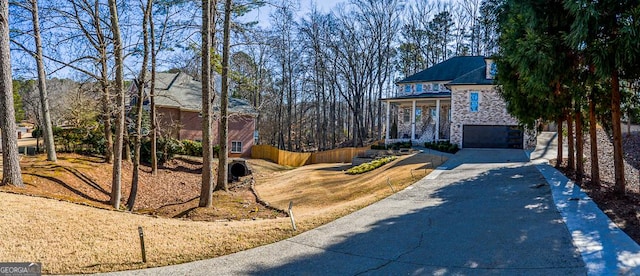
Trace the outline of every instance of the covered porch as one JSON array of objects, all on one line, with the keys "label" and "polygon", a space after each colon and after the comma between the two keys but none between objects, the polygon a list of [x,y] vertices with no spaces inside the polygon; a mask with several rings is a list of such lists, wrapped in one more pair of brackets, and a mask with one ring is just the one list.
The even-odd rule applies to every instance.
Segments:
[{"label": "covered porch", "polygon": [[423,144],[424,142],[443,141],[449,141],[450,136],[451,104],[451,100],[449,95],[421,95],[410,97],[401,97],[382,99],[386,104],[386,111],[385,144],[390,144],[398,142],[407,142],[411,141],[414,144]]}]

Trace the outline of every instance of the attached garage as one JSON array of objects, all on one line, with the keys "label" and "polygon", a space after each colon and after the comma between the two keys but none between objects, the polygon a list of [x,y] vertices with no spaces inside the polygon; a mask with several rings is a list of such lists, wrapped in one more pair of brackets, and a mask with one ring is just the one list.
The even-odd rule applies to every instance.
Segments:
[{"label": "attached garage", "polygon": [[521,127],[517,126],[493,125],[463,125],[463,135],[462,144],[463,148],[508,148],[523,149],[523,131]]}]

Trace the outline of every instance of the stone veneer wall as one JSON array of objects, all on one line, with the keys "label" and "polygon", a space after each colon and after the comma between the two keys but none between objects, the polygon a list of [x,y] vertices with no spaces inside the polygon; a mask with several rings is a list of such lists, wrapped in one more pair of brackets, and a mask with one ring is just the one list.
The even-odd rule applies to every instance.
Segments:
[{"label": "stone veneer wall", "polygon": [[[429,142],[433,141],[433,137],[423,137],[423,135],[431,129],[435,130],[435,118],[431,118],[430,110],[431,108],[435,109],[436,107],[435,103],[433,104],[420,104],[416,106],[416,109],[422,109],[421,113],[422,115],[420,119],[416,118],[416,139],[413,140],[417,144],[422,144],[425,142]],[[404,122],[405,107],[401,107],[398,111],[397,123],[398,131],[398,139],[410,139],[411,133],[411,122]],[[449,107],[449,103],[442,103],[440,113],[440,139],[446,139],[449,135],[449,124],[448,119]],[[402,138],[405,134],[409,136],[409,138]],[[411,112],[411,107],[409,107],[409,112]],[[431,130],[431,135],[435,136]]]},{"label": "stone veneer wall", "polygon": [[[512,117],[506,110],[506,104],[499,94],[495,87],[489,86],[479,86],[476,90],[468,86],[462,89],[455,87],[452,93],[452,116],[450,130],[450,139],[451,143],[462,147],[463,129],[463,125],[519,125],[518,120]],[[535,141],[536,135],[534,130],[525,129],[523,140],[525,150],[535,147]],[[479,107],[477,112],[470,112],[470,92],[479,92]]]}]

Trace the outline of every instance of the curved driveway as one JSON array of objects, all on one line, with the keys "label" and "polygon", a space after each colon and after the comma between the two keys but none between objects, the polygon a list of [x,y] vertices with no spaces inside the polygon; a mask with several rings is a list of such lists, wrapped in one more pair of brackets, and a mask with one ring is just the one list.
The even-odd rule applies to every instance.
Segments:
[{"label": "curved driveway", "polygon": [[522,150],[501,150],[463,149],[440,168],[414,185],[379,202],[333,222],[284,241],[217,258],[172,266],[116,273],[130,275],[403,275],[585,275],[588,271],[581,254],[574,245],[571,235],[554,203],[548,182]]}]

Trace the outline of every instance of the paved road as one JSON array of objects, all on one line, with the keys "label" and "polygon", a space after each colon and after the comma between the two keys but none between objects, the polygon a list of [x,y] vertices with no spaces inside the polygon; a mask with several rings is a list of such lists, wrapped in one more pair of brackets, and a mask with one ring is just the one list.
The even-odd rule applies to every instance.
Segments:
[{"label": "paved road", "polygon": [[447,162],[441,168],[409,188],[375,204],[326,225],[281,242],[213,259],[166,267],[116,273],[111,275],[400,275],[404,274],[421,275],[586,275],[587,269],[580,253],[573,244],[572,237],[555,205],[547,181],[522,150],[480,150],[464,149]]}]

